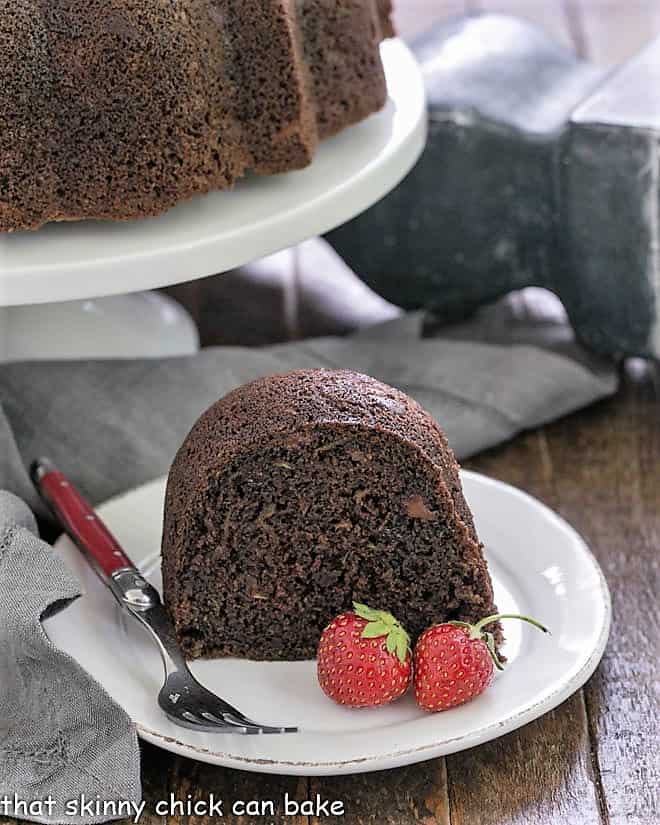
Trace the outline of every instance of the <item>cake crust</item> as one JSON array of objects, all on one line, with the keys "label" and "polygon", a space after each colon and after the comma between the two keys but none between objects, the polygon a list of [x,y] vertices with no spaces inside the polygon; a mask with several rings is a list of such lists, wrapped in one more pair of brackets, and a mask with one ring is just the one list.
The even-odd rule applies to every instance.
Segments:
[{"label": "cake crust", "polygon": [[0,0],[0,134],[0,231],[35,229],[47,222],[95,218],[121,220],[154,216],[199,194],[230,187],[249,170],[265,175],[302,168],[312,160],[319,140],[379,110],[385,101],[386,87],[378,46],[387,32],[387,12],[373,0],[186,0],[173,3],[148,0],[59,0],[55,2]]},{"label": "cake crust", "polygon": [[182,646],[190,657],[235,655],[258,659],[313,658],[323,626],[354,599],[393,611],[415,637],[431,623],[452,618],[473,621],[496,611],[488,570],[460,484],[457,463],[440,428],[418,404],[404,394],[373,379],[350,371],[310,370],[265,377],[227,394],[198,420],[176,456],[168,479],[162,549],[164,596]]}]

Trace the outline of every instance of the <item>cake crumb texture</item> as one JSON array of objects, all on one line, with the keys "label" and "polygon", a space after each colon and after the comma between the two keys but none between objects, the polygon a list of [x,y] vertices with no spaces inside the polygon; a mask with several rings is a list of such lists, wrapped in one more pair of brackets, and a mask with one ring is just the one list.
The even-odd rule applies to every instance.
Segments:
[{"label": "cake crumb texture", "polygon": [[209,191],[229,188],[249,170],[269,174],[302,168],[312,160],[319,141],[382,108],[387,94],[379,47],[381,40],[392,33],[388,5],[381,0],[102,0],[0,0],[0,231],[35,229],[47,222],[91,218],[123,220],[157,215],[178,203]]},{"label": "cake crumb texture", "polygon": [[167,484],[162,553],[165,604],[188,657],[235,656],[271,660],[313,658],[322,630],[334,616],[350,608],[353,600],[391,611],[415,637],[434,622],[452,619],[475,621],[496,611],[487,565],[461,487],[456,460],[441,429],[417,403],[403,393],[366,376],[348,371],[306,370],[263,378],[229,393],[200,417],[176,456]]}]

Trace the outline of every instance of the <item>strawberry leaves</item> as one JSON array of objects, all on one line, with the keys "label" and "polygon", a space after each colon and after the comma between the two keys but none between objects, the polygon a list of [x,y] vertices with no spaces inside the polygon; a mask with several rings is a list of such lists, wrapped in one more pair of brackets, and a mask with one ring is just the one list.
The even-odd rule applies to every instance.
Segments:
[{"label": "strawberry leaves", "polygon": [[368,621],[379,621],[381,618],[384,612],[370,608],[366,605],[354,601],[353,606],[354,612],[360,617]]},{"label": "strawberry leaves", "polygon": [[407,646],[407,635],[391,615],[381,611],[377,611],[359,604],[356,609],[368,616],[365,618],[352,611],[337,615],[324,630],[319,643],[317,662],[317,674],[320,687],[328,697],[339,704],[351,707],[374,707],[394,701],[404,694],[410,685],[412,676],[412,655]]},{"label": "strawberry leaves", "polygon": [[410,637],[400,623],[389,612],[371,608],[366,605],[357,602],[353,602],[354,613],[367,622],[361,634],[364,639],[384,637],[387,652],[398,657],[400,662],[404,663],[410,647]]},{"label": "strawberry leaves", "polygon": [[380,621],[370,621],[365,627],[361,635],[364,638],[375,638],[389,634],[389,629],[387,625]]},{"label": "strawberry leaves", "polygon": [[517,619],[528,623],[545,633],[549,633],[548,629],[533,618],[516,614],[496,614],[487,616],[474,624],[455,620],[433,625],[422,633],[416,644],[414,656],[414,687],[417,704],[423,709],[430,712],[443,711],[460,705],[480,695],[491,683],[495,668],[502,670],[503,664],[499,657],[494,634],[486,628],[502,619]]}]

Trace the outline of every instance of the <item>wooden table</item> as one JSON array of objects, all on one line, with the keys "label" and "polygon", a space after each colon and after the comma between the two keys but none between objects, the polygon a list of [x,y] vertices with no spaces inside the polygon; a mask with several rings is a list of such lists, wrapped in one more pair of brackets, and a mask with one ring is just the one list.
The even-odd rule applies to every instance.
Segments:
[{"label": "wooden table", "polygon": [[[451,825],[656,825],[660,822],[658,742],[659,703],[657,669],[660,645],[658,605],[658,549],[660,545],[660,370],[639,361],[630,361],[622,371],[622,389],[615,398],[526,435],[468,462],[467,466],[522,487],[561,513],[586,537],[602,566],[613,595],[614,625],[604,660],[586,686],[554,711],[514,733],[463,753],[387,772],[332,778],[306,778],[263,776],[214,767],[175,757],[150,746],[143,747],[143,775],[148,809],[170,794],[206,799],[212,793],[227,800],[281,799],[286,791],[298,801],[320,795],[345,802],[344,818],[271,817],[225,817],[222,821],[239,825],[276,822],[308,823],[337,821],[350,825]],[[151,815],[141,821],[148,823],[165,821]],[[194,822],[178,816],[176,822]]]},{"label": "wooden table", "polygon": [[[552,713],[499,740],[453,756],[379,774],[314,779],[258,776],[196,764],[145,746],[143,762],[146,798],[155,799],[171,792],[205,798],[212,792],[227,799],[280,799],[286,790],[300,800],[319,793],[326,798],[344,800],[346,814],[337,822],[400,825],[646,825],[660,824],[658,741],[660,706],[656,670],[660,645],[658,605],[658,561],[660,546],[660,370],[637,359],[622,366],[622,387],[617,397],[526,435],[468,462],[467,466],[522,487],[562,514],[585,536],[602,565],[614,598],[614,626],[603,662],[587,685]],[[350,308],[360,306],[365,318],[377,318],[383,306],[366,297],[346,273],[305,263],[306,256],[294,251],[260,264],[256,271],[238,272],[179,290],[200,321],[205,341],[212,343],[262,342],[344,330],[356,322]],[[398,25],[404,36],[414,35],[438,18],[467,11],[488,10],[517,14],[537,22],[589,60],[612,64],[624,59],[660,30],[660,3],[653,0],[399,0]],[[321,821],[305,817],[287,818],[280,815],[273,819],[225,817],[224,821],[236,823]]]},{"label": "wooden table", "polygon": [[[658,562],[660,543],[660,374],[658,367],[636,360],[622,366],[622,390],[612,399],[524,436],[468,462],[467,466],[522,487],[562,514],[585,536],[600,561],[612,591],[615,623],[603,662],[587,685],[552,713],[499,740],[453,756],[387,772],[334,778],[275,777],[222,769],[182,759],[148,745],[143,745],[144,824],[166,821],[154,813],[155,802],[169,797],[206,799],[211,793],[226,800],[281,799],[285,791],[300,801],[317,794],[345,802],[345,816],[324,821],[397,825],[652,825],[660,824],[658,742],[659,697],[656,671],[660,646],[658,604]],[[340,309],[327,309],[329,296],[337,293],[337,278],[344,277],[345,308],[356,301],[375,319],[384,308],[377,300],[365,298],[359,286],[337,272],[319,278],[320,272],[300,266],[300,256],[293,251],[249,272],[213,278],[173,290],[196,314],[206,343],[253,343],[350,328]],[[477,9],[509,12],[534,19],[585,56],[600,62],[616,62],[635,51],[645,39],[660,31],[660,2],[647,0],[399,0],[398,24],[405,35],[412,35],[442,16]],[[314,823],[314,817],[285,817],[280,813],[274,818],[224,816],[223,823]],[[202,823],[202,818],[173,817],[175,822]]]}]

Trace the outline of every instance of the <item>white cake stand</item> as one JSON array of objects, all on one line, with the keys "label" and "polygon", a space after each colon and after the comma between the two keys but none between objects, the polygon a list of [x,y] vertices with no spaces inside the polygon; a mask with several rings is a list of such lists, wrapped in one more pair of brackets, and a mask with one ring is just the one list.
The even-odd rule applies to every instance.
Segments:
[{"label": "white cake stand", "polygon": [[90,222],[52,224],[38,231],[0,235],[0,361],[36,358],[129,357],[185,354],[197,350],[197,332],[189,316],[172,300],[154,293],[129,294],[221,273],[325,232],[361,213],[391,190],[413,166],[422,151],[427,134],[423,77],[409,49],[399,40],[389,41],[381,46],[390,97],[383,111],[323,143],[313,163],[305,170],[272,177],[246,179],[231,192],[218,192],[183,204],[158,218],[124,223]]}]

